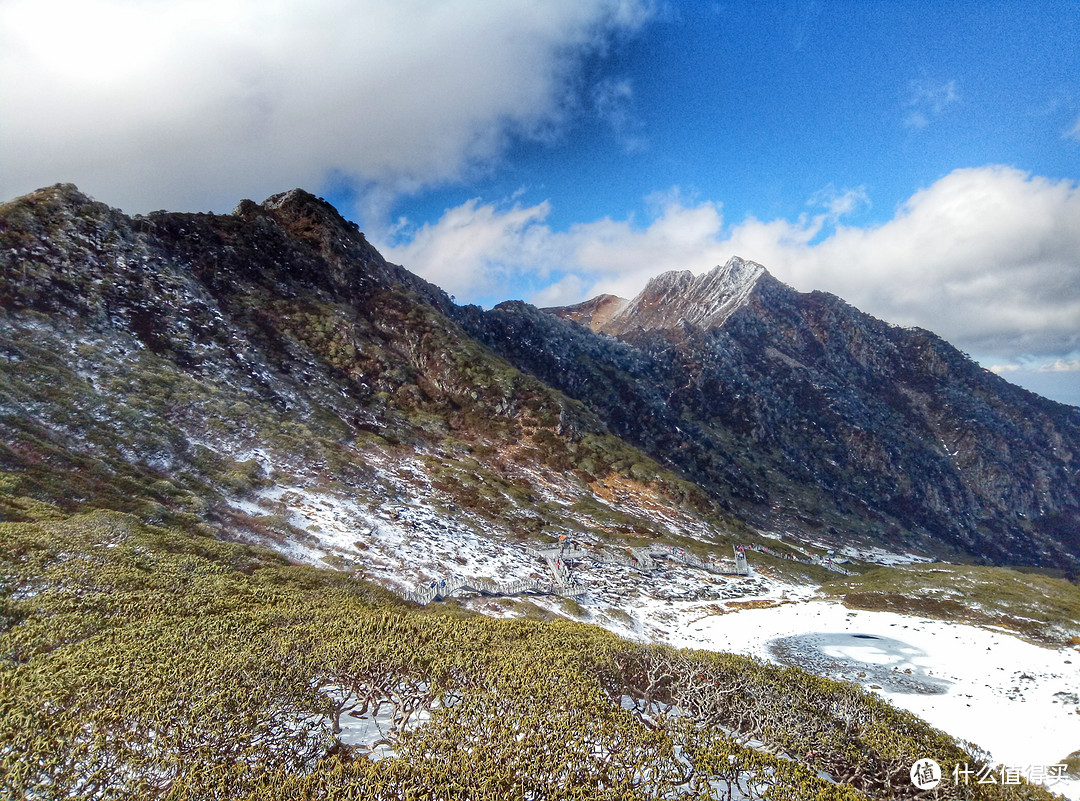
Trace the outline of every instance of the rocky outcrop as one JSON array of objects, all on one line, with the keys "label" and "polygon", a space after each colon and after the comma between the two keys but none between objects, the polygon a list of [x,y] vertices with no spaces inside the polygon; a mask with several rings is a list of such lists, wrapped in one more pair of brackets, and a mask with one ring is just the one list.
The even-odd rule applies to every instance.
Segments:
[{"label": "rocky outcrop", "polygon": [[[720,326],[739,308],[746,302],[760,281],[775,281],[761,265],[734,257],[724,265],[697,276],[688,271],[664,273],[650,281],[642,292],[605,322],[599,324],[593,329],[617,336],[640,330],[644,331],[674,328],[685,323],[707,329]],[[565,311],[553,310],[557,315],[568,317]]]}]

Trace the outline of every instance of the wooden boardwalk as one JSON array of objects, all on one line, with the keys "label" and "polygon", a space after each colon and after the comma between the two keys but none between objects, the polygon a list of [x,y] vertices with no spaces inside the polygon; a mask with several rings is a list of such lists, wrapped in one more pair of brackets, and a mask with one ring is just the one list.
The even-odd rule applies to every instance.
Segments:
[{"label": "wooden boardwalk", "polygon": [[798,562],[803,564],[819,566],[831,571],[839,573],[843,575],[852,575],[852,572],[843,567],[830,558],[818,559],[812,559],[801,556],[789,551],[787,552],[775,550],[767,546],[759,545],[745,546],[754,551],[770,555],[774,557]]},{"label": "wooden boardwalk", "polygon": [[437,600],[444,600],[454,594],[461,592],[474,592],[485,596],[502,597],[530,594],[537,594],[571,596],[583,594],[588,588],[569,582],[558,583],[550,581],[526,579],[503,583],[482,579],[469,579],[453,576],[448,579],[443,579],[430,583],[415,590],[402,592],[402,598],[424,605]]},{"label": "wooden boardwalk", "polygon": [[588,587],[573,580],[570,571],[570,563],[586,559],[601,564],[624,567],[648,575],[658,568],[660,561],[666,559],[719,575],[744,577],[750,574],[743,548],[735,546],[735,560],[704,559],[675,546],[655,544],[642,548],[626,548],[622,553],[573,541],[543,549],[526,548],[527,552],[545,562],[551,579],[521,579],[509,582],[454,576],[434,580],[414,590],[408,590],[399,593],[404,599],[423,605],[439,600],[444,600],[457,593],[470,592],[493,597],[508,597],[526,594],[551,595],[570,597],[581,595],[588,591]]}]

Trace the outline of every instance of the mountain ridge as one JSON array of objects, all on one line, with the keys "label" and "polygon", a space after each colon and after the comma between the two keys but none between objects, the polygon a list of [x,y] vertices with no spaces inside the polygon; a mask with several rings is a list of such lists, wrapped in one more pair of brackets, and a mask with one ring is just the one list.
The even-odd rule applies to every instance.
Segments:
[{"label": "mountain ridge", "polygon": [[[615,338],[595,340],[575,332],[573,316],[563,307],[543,311],[564,324],[544,324],[523,306],[505,305],[474,322],[480,337],[519,365],[589,405],[620,435],[685,473],[760,526],[794,530],[835,543],[863,535],[911,545],[930,541],[1000,561],[1026,560],[1075,570],[1080,546],[1080,509],[1075,478],[1080,458],[1080,410],[1039,397],[983,369],[931,332],[894,326],[866,315],[837,297],[821,292],[799,293],[761,271],[746,292],[692,294],[725,272],[721,267],[695,278],[688,271],[663,274],[598,330]],[[659,302],[675,293],[673,310]],[[527,336],[528,348],[513,345]]]},{"label": "mountain ridge", "polygon": [[[709,541],[741,528],[702,492],[616,438],[582,405],[522,373],[474,341],[443,310],[451,305],[442,291],[384,259],[330,205],[303,191],[274,195],[265,206],[243,201],[233,215],[159,213],[130,218],[63,185],[0,206],[0,277],[0,311],[0,467],[38,501],[75,512],[87,504],[213,530],[219,536],[252,539],[304,559],[346,560],[394,587],[430,580],[436,557],[409,552],[409,561],[378,549],[399,547],[360,535],[328,541],[306,532],[313,497],[349,511],[334,528],[394,532],[381,518],[397,499],[413,499],[419,526],[432,528],[447,549],[482,535],[495,553],[509,553],[523,541],[546,544],[559,532],[594,538],[655,538],[667,533]],[[481,549],[461,552],[463,574],[486,578]],[[0,503],[0,518],[20,520],[24,512]],[[623,501],[613,510],[608,485],[618,486]],[[260,501],[277,511],[267,523]]]},{"label": "mountain ridge", "polygon": [[[611,513],[601,483],[615,472],[634,484],[635,512],[609,529],[631,537],[664,531],[658,510],[667,504],[692,532],[738,527],[737,521],[809,543],[860,543],[979,560],[1072,569],[1080,558],[1080,491],[1074,482],[1080,458],[1080,411],[1041,399],[988,374],[930,332],[892,327],[825,293],[797,293],[754,263],[736,259],[698,278],[682,272],[659,278],[625,306],[615,297],[578,311],[604,334],[516,301],[489,310],[454,305],[440,289],[386,260],[329,204],[299,189],[271,196],[262,205],[243,200],[232,215],[158,213],[130,218],[64,184],[0,206],[0,266],[8,277],[0,291],[12,363],[28,364],[33,329],[46,333],[55,369],[76,377],[112,433],[99,436],[77,399],[23,383],[0,407],[8,443],[3,465],[25,469],[59,430],[74,443],[89,431],[97,449],[141,470],[187,471],[193,481],[216,481],[268,436],[281,460],[312,476],[334,463],[356,487],[383,492],[365,446],[405,459],[403,447],[419,449],[425,478],[399,480],[510,529],[523,526],[534,535],[569,521],[587,528]],[[191,441],[231,442],[210,471],[194,466],[202,453]],[[571,514],[552,499],[560,494],[579,510]],[[265,481],[254,467],[251,474],[240,483]],[[282,440],[276,432],[291,427],[298,433]]]}]

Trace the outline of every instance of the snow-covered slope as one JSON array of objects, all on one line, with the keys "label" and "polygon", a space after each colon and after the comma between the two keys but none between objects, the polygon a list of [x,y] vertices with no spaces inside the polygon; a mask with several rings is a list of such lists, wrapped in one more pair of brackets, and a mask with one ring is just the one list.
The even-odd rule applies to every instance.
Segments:
[{"label": "snow-covered slope", "polygon": [[[817,598],[814,584],[798,584],[751,559],[752,575],[744,577],[705,570],[678,560],[674,544],[668,559],[658,543],[648,564],[634,564],[631,558],[599,560],[569,548],[564,556],[574,591],[563,595],[525,593],[510,597],[490,597],[469,590],[454,593],[454,602],[487,615],[510,617],[542,612],[590,622],[637,641],[744,654],[858,684],[919,715],[943,731],[980,746],[1004,767],[1044,772],[1049,789],[1080,800],[1080,781],[1053,779],[1053,768],[1080,744],[1080,646],[1039,647],[1004,630],[884,612],[852,610],[837,602]],[[369,506],[325,487],[272,486],[234,504],[252,518],[283,517],[302,535],[271,545],[299,560],[348,570],[402,593],[457,579],[506,584],[513,581],[551,580],[548,565],[536,549],[470,515],[452,514],[433,503],[422,461],[380,464],[380,478],[399,489],[393,502]],[[663,518],[673,540],[710,535],[699,522],[675,514]],[[919,556],[878,551],[863,556],[882,564],[921,563]],[[544,482],[553,497],[570,489]]]},{"label": "snow-covered slope", "polygon": [[652,278],[642,292],[597,328],[605,333],[618,335],[639,329],[645,330],[673,328],[685,323],[705,328],[712,328],[723,324],[731,314],[745,303],[759,281],[767,272],[762,265],[733,256],[726,264],[696,276],[689,271],[671,271]]}]

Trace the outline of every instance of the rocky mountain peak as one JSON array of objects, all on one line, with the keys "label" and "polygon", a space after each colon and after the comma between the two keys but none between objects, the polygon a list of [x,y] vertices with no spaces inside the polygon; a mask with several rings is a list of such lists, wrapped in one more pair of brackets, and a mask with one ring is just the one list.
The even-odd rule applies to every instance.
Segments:
[{"label": "rocky mountain peak", "polygon": [[0,203],[0,209],[7,216],[26,223],[33,218],[40,218],[43,226],[53,232],[69,222],[86,223],[110,216],[113,210],[85,194],[73,183],[59,183],[37,190],[5,203]]},{"label": "rocky mountain peak", "polygon": [[648,330],[674,328],[685,323],[705,328],[718,327],[750,298],[753,291],[767,271],[762,265],[733,256],[727,263],[708,272],[696,276],[689,271],[670,271],[651,279],[642,292],[627,304],[606,323],[599,327],[605,332],[616,335],[639,329]]},{"label": "rocky mountain peak", "polygon": [[324,199],[299,188],[272,195],[260,204],[244,199],[232,211],[233,216],[250,220],[260,216],[268,218],[293,239],[311,247],[325,263],[320,281],[352,298],[359,292],[366,292],[375,284],[383,286],[404,285],[440,308],[447,308],[450,300],[441,290],[400,267],[387,262],[359,229],[357,224],[343,217],[336,208]]},{"label": "rocky mountain peak", "polygon": [[53,185],[39,189],[25,196],[26,198],[41,201],[49,201],[65,203],[71,205],[84,205],[94,202],[90,197],[85,194],[73,183],[58,183]]},{"label": "rocky mountain peak", "polygon": [[356,231],[356,226],[343,218],[337,210],[330,203],[304,190],[298,188],[270,196],[261,204],[261,208],[283,223],[290,223],[295,226],[303,224],[313,228],[334,228]]},{"label": "rocky mountain peak", "polygon": [[261,204],[257,204],[250,200],[242,200],[233,211],[233,215],[249,219],[254,216],[265,215],[279,224],[288,234],[312,246],[326,254],[350,249],[360,244],[367,245],[366,240],[356,224],[345,219],[330,203],[302,189],[294,189],[272,195]]}]

